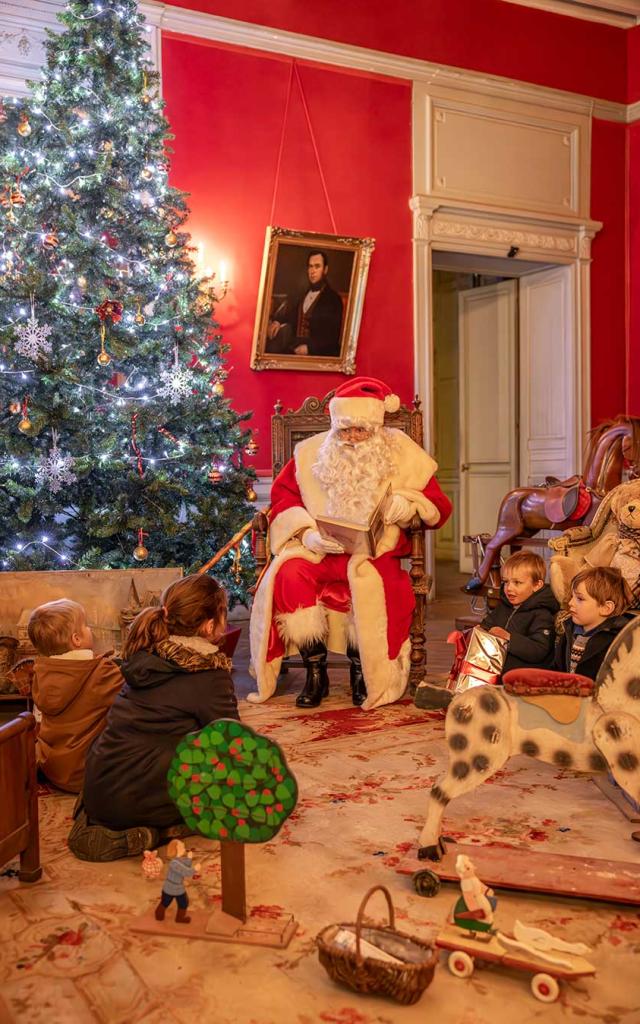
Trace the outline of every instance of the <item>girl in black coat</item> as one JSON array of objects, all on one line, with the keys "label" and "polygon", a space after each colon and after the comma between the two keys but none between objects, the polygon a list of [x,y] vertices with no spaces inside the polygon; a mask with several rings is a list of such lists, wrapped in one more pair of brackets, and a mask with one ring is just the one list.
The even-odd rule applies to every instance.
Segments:
[{"label": "girl in black coat", "polygon": [[182,818],[167,792],[167,772],[179,741],[189,732],[197,731],[218,718],[239,718],[231,674],[231,662],[216,646],[226,627],[226,594],[217,582],[206,575],[193,575],[178,581],[164,591],[159,608],[146,608],[135,618],[123,648],[122,674],[126,680],[109,713],[105,729],[95,741],[87,754],[82,807],[77,814],[67,845],[81,859],[102,861],[135,854],[158,844],[161,829],[167,834],[177,833]]}]

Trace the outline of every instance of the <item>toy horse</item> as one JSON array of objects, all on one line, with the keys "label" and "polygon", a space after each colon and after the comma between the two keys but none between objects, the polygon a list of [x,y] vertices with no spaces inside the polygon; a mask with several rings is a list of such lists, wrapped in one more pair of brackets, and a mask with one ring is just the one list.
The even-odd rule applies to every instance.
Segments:
[{"label": "toy horse", "polygon": [[594,682],[586,677],[531,669],[514,670],[504,676],[505,688],[485,685],[475,687],[455,696],[449,706],[445,722],[445,731],[449,749],[448,772],[430,790],[426,821],[420,837],[419,857],[438,861],[445,851],[440,829],[444,809],[452,799],[472,790],[499,770],[513,754],[525,754],[561,768],[590,773],[610,772],[621,787],[634,801],[640,801],[640,616],[636,616],[613,640]]}]

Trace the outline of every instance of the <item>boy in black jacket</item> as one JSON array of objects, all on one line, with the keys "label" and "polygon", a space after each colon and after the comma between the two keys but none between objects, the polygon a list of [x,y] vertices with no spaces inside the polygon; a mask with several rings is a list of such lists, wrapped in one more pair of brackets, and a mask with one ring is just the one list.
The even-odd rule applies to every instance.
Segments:
[{"label": "boy in black jacket", "polygon": [[608,648],[616,635],[630,621],[630,616],[623,613],[632,601],[631,591],[618,569],[606,567],[584,569],[571,580],[572,594],[569,604],[570,617],[564,624],[564,635],[559,639],[555,654],[554,668],[559,671],[575,673],[595,679]]},{"label": "boy in black jacket", "polygon": [[516,668],[531,667],[551,668],[553,664],[555,639],[554,619],[559,607],[549,585],[545,583],[545,562],[540,556],[529,550],[522,550],[511,555],[502,566],[502,577],[503,583],[500,602],[482,621],[481,626],[493,634],[509,641],[508,652],[502,672]]}]

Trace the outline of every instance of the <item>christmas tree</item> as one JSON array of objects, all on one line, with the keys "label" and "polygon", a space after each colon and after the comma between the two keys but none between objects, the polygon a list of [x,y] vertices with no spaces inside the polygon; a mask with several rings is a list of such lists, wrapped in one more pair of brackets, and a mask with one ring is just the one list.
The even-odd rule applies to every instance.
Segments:
[{"label": "christmas tree", "polygon": [[[215,279],[196,276],[188,232],[181,229],[189,213],[184,194],[168,185],[169,129],[158,92],[158,79],[147,58],[142,19],[133,0],[72,0],[60,16],[65,30],[49,38],[43,80],[32,84],[29,99],[0,103],[0,561],[4,570],[182,565],[187,572],[199,568],[251,518],[253,472],[245,459],[257,449],[245,424],[251,413],[236,414],[224,396],[225,348],[212,314],[218,300]],[[233,598],[244,600],[248,542],[240,570],[237,550],[231,550],[215,569]]]}]

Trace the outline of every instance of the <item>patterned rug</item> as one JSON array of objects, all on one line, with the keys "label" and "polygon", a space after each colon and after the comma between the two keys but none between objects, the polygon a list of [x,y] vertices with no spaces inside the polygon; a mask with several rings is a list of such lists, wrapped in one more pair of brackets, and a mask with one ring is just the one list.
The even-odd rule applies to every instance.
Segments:
[{"label": "patterned rug", "polygon": [[[300,804],[275,840],[246,850],[248,897],[254,918],[270,918],[281,909],[294,915],[299,928],[286,951],[131,933],[127,925],[157,901],[160,885],[143,877],[140,858],[96,866],[77,861],[64,847],[73,799],[45,790],[40,798],[43,880],[32,886],[21,885],[7,868],[0,879],[0,1024],[189,1024],[199,1021],[221,1024],[424,1024],[493,1024],[542,1020],[638,1024],[640,1020],[640,914],[633,908],[576,900],[501,893],[495,920],[506,931],[516,917],[590,946],[598,975],[563,985],[559,1001],[548,1007],[532,998],[528,975],[497,968],[479,970],[466,980],[455,979],[441,962],[432,984],[416,1005],[404,1008],[386,999],[358,995],[331,982],[318,960],[313,937],[328,923],[355,920],[358,904],[369,886],[382,883],[391,889],[398,927],[428,941],[444,923],[458,890],[445,884],[434,899],[421,899],[395,867],[403,856],[414,851],[424,816],[427,793],[446,761],[441,717],[416,710],[409,701],[367,714],[348,706],[345,683],[317,711],[299,712],[288,693],[258,707],[241,702],[242,719],[280,743],[299,782]],[[462,841],[628,860],[640,857],[640,848],[629,840],[632,827],[590,780],[516,757],[494,779],[450,805],[445,820],[447,833]],[[197,837],[191,843],[203,868],[190,887],[191,907],[209,910],[220,903],[218,844]],[[379,893],[370,904],[372,918],[382,920],[385,905]]]}]

